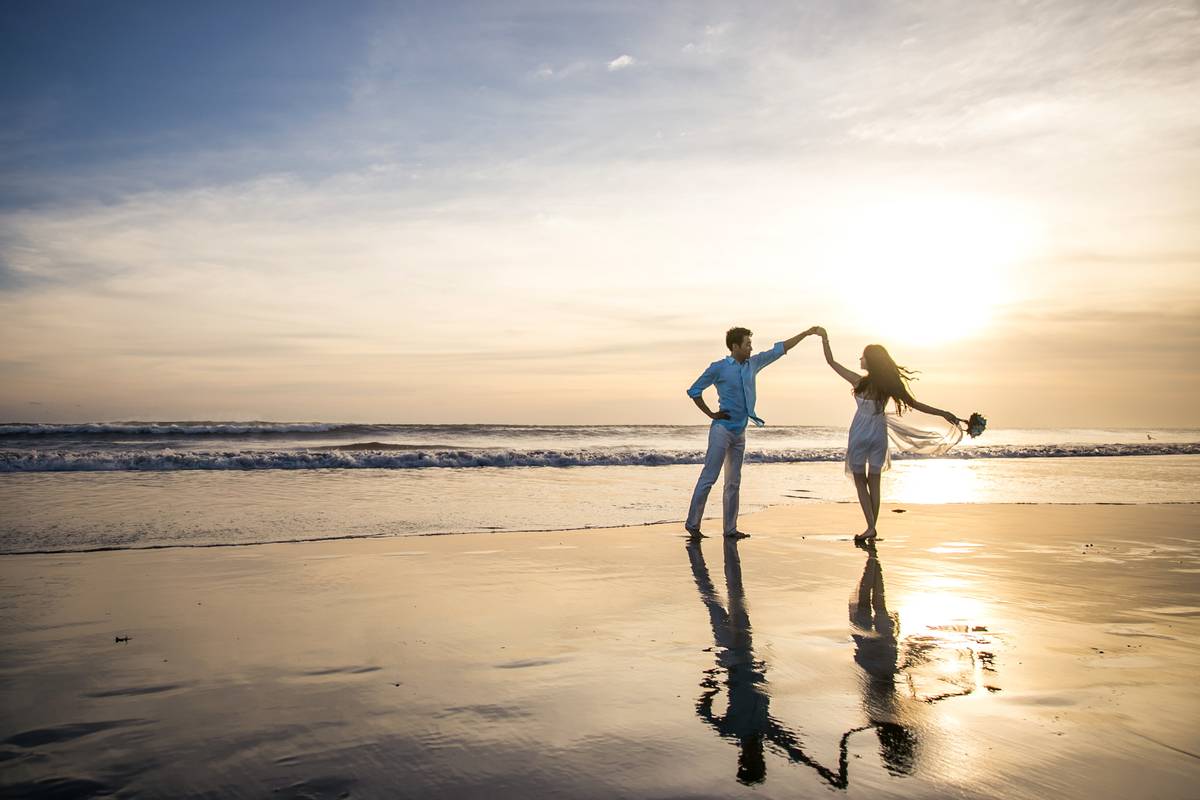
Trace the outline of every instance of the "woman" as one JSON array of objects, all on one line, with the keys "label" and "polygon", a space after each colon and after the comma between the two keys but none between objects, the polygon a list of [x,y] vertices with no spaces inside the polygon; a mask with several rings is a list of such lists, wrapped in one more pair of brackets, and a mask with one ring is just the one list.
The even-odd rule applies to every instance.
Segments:
[{"label": "woman", "polygon": [[[853,387],[857,410],[850,427],[846,458],[846,470],[853,478],[867,525],[866,530],[854,538],[856,542],[870,541],[877,536],[877,521],[880,505],[880,473],[890,467],[889,432],[905,449],[928,454],[940,454],[961,440],[960,419],[954,414],[917,401],[907,386],[912,373],[896,364],[883,346],[872,343],[864,349],[859,365],[868,371],[865,376],[845,367],[834,360],[826,331],[819,327],[816,332],[821,336],[827,363]],[[920,429],[904,424],[897,417],[909,408],[944,418],[954,426],[950,435]],[[896,415],[884,414],[888,401],[895,402]]]}]

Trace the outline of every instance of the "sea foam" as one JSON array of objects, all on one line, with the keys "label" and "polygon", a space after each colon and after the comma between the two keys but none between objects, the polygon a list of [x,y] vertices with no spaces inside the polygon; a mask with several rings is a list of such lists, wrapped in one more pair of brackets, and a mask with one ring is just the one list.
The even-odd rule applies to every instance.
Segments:
[{"label": "sea foam", "polygon": [[[520,450],[512,449],[381,450],[331,449],[249,450],[160,450],[78,451],[45,449],[0,451],[0,472],[239,470],[384,469],[643,466],[650,467],[702,463],[704,452],[697,450],[675,451],[625,449]],[[1005,459],[1200,455],[1200,442],[1177,444],[1106,444],[963,447],[952,451],[940,459]],[[840,462],[845,457],[843,448],[817,448],[747,451],[746,461],[752,463]],[[904,453],[894,453],[894,459],[928,458]]]}]

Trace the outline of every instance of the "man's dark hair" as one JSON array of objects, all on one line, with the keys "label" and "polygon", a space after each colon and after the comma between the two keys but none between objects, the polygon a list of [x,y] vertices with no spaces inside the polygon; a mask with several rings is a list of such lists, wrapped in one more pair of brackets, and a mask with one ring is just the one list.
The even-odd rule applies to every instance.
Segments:
[{"label": "man's dark hair", "polygon": [[733,327],[726,332],[726,345],[730,350],[734,345],[739,344],[743,341],[745,337],[752,335],[752,331],[743,327]]}]

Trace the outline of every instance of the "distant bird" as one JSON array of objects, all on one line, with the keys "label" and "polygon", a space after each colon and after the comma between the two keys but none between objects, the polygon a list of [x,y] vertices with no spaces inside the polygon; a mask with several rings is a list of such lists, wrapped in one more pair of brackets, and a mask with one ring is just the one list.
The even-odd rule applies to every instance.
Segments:
[{"label": "distant bird", "polygon": [[117,636],[113,638],[115,643],[122,643],[129,642],[131,637],[127,636],[121,637],[123,636]]},{"label": "distant bird", "polygon": [[1153,437],[1149,434],[1147,434],[1147,439],[1149,440],[1153,440]]}]

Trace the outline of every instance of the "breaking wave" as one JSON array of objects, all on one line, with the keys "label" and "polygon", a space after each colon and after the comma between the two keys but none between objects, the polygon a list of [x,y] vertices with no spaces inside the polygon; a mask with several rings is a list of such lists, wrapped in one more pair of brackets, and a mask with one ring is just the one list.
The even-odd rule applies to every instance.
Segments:
[{"label": "breaking wave", "polygon": [[[488,438],[515,437],[575,437],[602,438],[650,430],[659,435],[691,436],[706,425],[562,425],[440,424],[225,421],[125,421],[119,422],[47,423],[0,423],[0,438],[16,438],[94,437],[102,441],[112,437],[206,437],[215,439],[318,435],[340,438],[360,436],[417,435],[478,436]],[[771,429],[772,435],[786,435],[791,428]],[[830,429],[811,427],[816,432]]]},{"label": "breaking wave", "polygon": [[18,423],[0,424],[0,436],[102,436],[108,435],[121,436],[232,436],[319,433],[326,433],[342,431],[370,430],[373,426],[329,423],[210,422],[96,422],[74,424]]},{"label": "breaking wave", "polygon": [[[132,450],[116,451],[0,450],[0,472],[247,470],[479,468],[543,467],[660,466],[698,464],[703,461],[703,451],[665,451],[616,449],[540,450],[486,449],[406,450],[387,449],[213,450]],[[1177,455],[1200,455],[1200,442],[1177,444],[1109,444],[960,447],[941,459],[1005,459]],[[845,454],[842,448],[747,451],[746,461],[752,463],[842,462]],[[893,459],[925,458],[902,453],[893,453]]]}]

